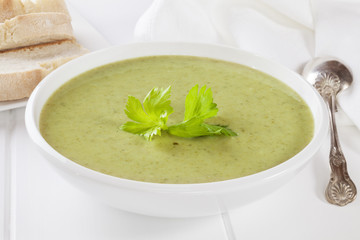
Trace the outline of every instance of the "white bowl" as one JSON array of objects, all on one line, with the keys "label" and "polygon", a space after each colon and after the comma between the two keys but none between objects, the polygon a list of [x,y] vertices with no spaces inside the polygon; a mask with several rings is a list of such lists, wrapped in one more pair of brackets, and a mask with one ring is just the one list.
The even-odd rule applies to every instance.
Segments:
[{"label": "white bowl", "polygon": [[[46,77],[37,87],[29,99],[26,109],[26,126],[29,134],[46,158],[64,178],[79,188],[91,194],[95,197],[117,208],[141,214],[166,217],[191,217],[218,214],[254,201],[270,193],[287,182],[299,172],[317,151],[326,137],[328,126],[328,119],[325,105],[318,93],[301,76],[278,64],[246,52],[236,49],[222,46],[188,43],[136,43],[111,48],[91,53],[65,64]],[[93,68],[113,62],[131,58],[154,55],[187,55],[207,57],[238,63],[254,68],[273,76],[286,84],[296,91],[305,101],[309,106],[314,118],[314,136],[310,143],[299,153],[285,162],[270,169],[248,176],[231,180],[218,182],[194,184],[164,184],[143,182],[118,178],[94,171],[80,165],[63,156],[52,148],[45,140],[39,132],[39,121],[40,113],[47,99],[63,84],[74,77]]]}]

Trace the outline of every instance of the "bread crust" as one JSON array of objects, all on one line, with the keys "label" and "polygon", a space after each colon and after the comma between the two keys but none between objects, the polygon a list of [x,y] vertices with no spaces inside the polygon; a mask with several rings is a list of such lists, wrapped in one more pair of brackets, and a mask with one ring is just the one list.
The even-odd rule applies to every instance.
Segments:
[{"label": "bread crust", "polygon": [[43,43],[66,39],[73,39],[73,32],[69,15],[62,13],[31,13],[24,15],[20,15],[5,21],[4,23],[0,23],[0,51]]}]

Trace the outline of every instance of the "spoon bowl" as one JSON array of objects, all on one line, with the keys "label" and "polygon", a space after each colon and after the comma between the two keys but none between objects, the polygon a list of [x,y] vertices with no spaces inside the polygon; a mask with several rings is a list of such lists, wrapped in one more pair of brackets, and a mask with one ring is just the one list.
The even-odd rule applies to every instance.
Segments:
[{"label": "spoon bowl", "polygon": [[348,68],[338,60],[334,58],[329,57],[323,58],[316,58],[308,63],[305,67],[303,71],[303,75],[307,81],[314,85],[322,79],[317,76],[326,73],[333,75],[336,75],[340,80],[340,85],[336,94],[348,88],[352,84],[353,80],[352,74]]}]

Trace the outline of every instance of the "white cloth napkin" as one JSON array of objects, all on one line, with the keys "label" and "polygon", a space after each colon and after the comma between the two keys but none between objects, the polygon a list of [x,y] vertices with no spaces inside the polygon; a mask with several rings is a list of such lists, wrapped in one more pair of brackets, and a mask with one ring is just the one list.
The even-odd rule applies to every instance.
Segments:
[{"label": "white cloth napkin", "polygon": [[346,114],[340,113],[339,119],[342,124],[354,124],[360,129],[360,1],[356,0],[343,1],[339,0],[203,0],[155,0],[137,22],[134,33],[136,41],[179,41],[217,43],[228,45],[252,52],[283,64],[300,74],[305,63],[316,56],[333,56],[340,59],[351,68],[354,78],[353,86],[339,96],[339,104]]}]

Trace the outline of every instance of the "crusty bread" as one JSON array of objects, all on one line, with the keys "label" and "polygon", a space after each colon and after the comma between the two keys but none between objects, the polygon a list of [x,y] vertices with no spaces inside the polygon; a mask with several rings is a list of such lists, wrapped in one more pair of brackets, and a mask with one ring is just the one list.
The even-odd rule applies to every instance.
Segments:
[{"label": "crusty bread", "polygon": [[0,51],[15,48],[49,42],[67,39],[73,39],[73,36],[70,16],[63,13],[31,13],[24,15],[20,15],[7,20],[3,23],[0,23]]},{"label": "crusty bread", "polygon": [[31,93],[38,83],[49,73],[59,66],[68,61],[83,54],[87,53],[87,50],[82,47],[73,40],[63,40],[60,41],[43,44],[22,48],[0,52],[0,101],[14,100],[29,97]]},{"label": "crusty bread", "polygon": [[43,43],[66,39],[72,39],[73,35],[70,16],[63,0],[0,0],[0,51]]},{"label": "crusty bread", "polygon": [[64,13],[68,14],[67,8],[65,2],[62,0],[0,0],[0,23],[4,22],[5,20],[10,19],[17,16],[31,13],[50,12]]},{"label": "crusty bread", "polygon": [[64,0],[0,0],[0,101],[5,101],[25,98],[29,96],[38,83],[49,73],[57,67],[70,60],[87,52],[88,51],[77,44],[73,36],[71,22]]}]

